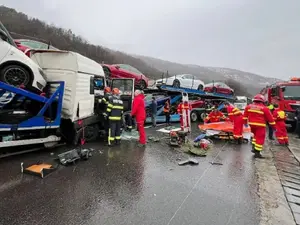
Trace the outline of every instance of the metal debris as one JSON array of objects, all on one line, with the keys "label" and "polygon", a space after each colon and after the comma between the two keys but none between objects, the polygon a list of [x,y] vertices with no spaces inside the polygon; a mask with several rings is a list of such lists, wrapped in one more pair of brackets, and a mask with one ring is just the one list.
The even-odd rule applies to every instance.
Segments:
[{"label": "metal debris", "polygon": [[179,164],[180,166],[189,164],[194,165],[198,165],[199,163],[196,159],[192,158],[189,158],[189,159],[178,162],[178,166]]}]

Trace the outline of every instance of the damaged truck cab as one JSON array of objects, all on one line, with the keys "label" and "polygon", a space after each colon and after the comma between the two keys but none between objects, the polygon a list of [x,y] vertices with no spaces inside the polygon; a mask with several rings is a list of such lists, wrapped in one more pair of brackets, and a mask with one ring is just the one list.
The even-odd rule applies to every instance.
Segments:
[{"label": "damaged truck cab", "polygon": [[[96,110],[96,101],[104,96],[104,89],[106,85],[105,75],[101,65],[94,61],[74,52],[54,50],[37,50],[32,52],[31,58],[43,69],[47,83],[44,93],[40,95],[15,87],[0,82],[0,87],[2,92],[9,93],[16,99],[16,95],[22,104],[10,104],[5,105],[6,110],[1,109],[0,118],[0,138],[1,136],[0,148],[12,146],[19,146],[39,144],[43,144],[46,146],[53,146],[62,140],[74,144],[78,144],[80,140],[91,141],[96,139],[104,129],[105,125],[104,111]],[[113,79],[111,82],[112,87],[118,87],[121,91],[121,97],[124,102],[126,110],[130,111],[133,97],[134,79]],[[15,118],[16,114],[19,119],[9,124],[4,118],[8,115]],[[22,113],[27,116],[22,117]]]}]

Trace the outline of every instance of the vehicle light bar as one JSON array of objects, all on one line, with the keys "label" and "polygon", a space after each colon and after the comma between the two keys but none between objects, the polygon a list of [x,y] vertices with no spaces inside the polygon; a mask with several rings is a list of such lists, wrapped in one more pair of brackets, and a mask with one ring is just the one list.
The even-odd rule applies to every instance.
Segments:
[{"label": "vehicle light bar", "polygon": [[293,77],[289,80],[292,81],[300,81],[300,78],[298,77]]}]

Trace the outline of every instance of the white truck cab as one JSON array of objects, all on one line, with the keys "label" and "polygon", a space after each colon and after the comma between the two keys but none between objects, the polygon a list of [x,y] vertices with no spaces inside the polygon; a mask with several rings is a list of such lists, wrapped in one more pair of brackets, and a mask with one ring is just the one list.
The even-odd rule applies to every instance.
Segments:
[{"label": "white truck cab", "polygon": [[246,107],[248,102],[248,98],[245,96],[237,96],[235,102],[234,101],[234,106],[243,111]]},{"label": "white truck cab", "polygon": [[[92,116],[94,114],[95,96],[97,91],[103,95],[104,87],[106,86],[105,79],[105,75],[102,66],[98,63],[86,57],[74,52],[57,50],[34,50],[31,57],[43,70],[47,81],[65,81],[65,88],[63,101],[62,118],[65,119],[70,119],[72,122]],[[95,80],[102,83],[102,87],[98,85],[95,91]]]},{"label": "white truck cab", "polygon": [[43,70],[34,62],[21,51],[18,49],[9,33],[0,21],[0,81],[7,83],[11,85],[16,86],[24,85],[27,89],[31,89],[35,90],[42,91],[46,85],[46,79],[45,81]]}]

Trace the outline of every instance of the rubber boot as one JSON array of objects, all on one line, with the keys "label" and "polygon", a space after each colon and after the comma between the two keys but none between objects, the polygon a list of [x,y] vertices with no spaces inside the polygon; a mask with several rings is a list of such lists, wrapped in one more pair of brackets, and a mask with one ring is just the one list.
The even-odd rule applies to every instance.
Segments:
[{"label": "rubber boot", "polygon": [[116,140],[115,143],[116,145],[120,145],[120,140]]},{"label": "rubber boot", "polygon": [[254,158],[263,158],[263,157],[260,152],[261,151],[257,151],[256,149],[255,153]]},{"label": "rubber boot", "polygon": [[252,145],[252,149],[251,152],[254,153],[256,153],[255,147],[253,143]]}]

